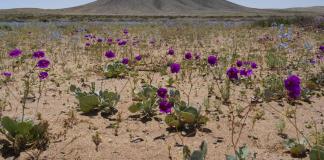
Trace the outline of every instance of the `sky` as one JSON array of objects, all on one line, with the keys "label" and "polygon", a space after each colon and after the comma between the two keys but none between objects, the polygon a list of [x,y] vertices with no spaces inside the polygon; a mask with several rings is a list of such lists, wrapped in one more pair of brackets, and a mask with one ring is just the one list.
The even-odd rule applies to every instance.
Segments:
[{"label": "sky", "polygon": [[[0,9],[21,8],[36,8],[53,9],[66,8],[88,3],[93,1],[95,0],[0,0]],[[320,6],[324,6],[324,0],[229,0],[229,1],[242,5],[249,7],[258,8],[282,8],[299,7]]]}]

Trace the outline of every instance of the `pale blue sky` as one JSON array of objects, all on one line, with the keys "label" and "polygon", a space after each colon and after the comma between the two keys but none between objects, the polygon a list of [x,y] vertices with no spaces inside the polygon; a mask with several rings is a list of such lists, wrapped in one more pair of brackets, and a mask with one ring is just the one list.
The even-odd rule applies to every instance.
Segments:
[{"label": "pale blue sky", "polygon": [[[0,9],[17,8],[41,8],[50,9],[65,8],[79,5],[88,3],[93,1],[95,0],[0,0]],[[297,7],[318,6],[324,6],[324,0],[228,0],[235,3],[243,5],[250,7],[259,8],[282,8]]]}]

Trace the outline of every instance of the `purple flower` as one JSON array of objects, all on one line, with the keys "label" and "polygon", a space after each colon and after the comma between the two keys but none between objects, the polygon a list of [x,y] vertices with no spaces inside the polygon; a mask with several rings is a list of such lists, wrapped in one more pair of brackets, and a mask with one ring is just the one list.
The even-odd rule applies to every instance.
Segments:
[{"label": "purple flower", "polygon": [[98,42],[100,43],[104,41],[103,40],[102,38],[98,38],[97,41]]},{"label": "purple flower", "polygon": [[250,70],[247,70],[247,76],[249,77],[253,74],[253,70],[252,69],[248,69]]},{"label": "purple flower", "polygon": [[324,46],[320,46],[319,48],[323,53],[324,51]]},{"label": "purple flower", "polygon": [[37,58],[38,59],[46,57],[45,56],[45,52],[41,51],[37,51],[33,53],[33,58]]},{"label": "purple flower", "polygon": [[123,31],[123,32],[126,36],[129,32],[127,31],[129,30],[125,28]]},{"label": "purple flower", "polygon": [[187,60],[191,60],[192,58],[192,54],[190,52],[186,52],[188,53],[185,53],[185,59]]},{"label": "purple flower", "polygon": [[123,58],[121,62],[126,65],[129,63],[129,59],[127,58]]},{"label": "purple flower", "polygon": [[125,46],[127,43],[127,41],[125,40],[120,40],[118,43],[119,46]]},{"label": "purple flower", "polygon": [[239,71],[236,67],[232,67],[227,70],[227,74],[228,78],[232,80],[236,79],[237,80],[238,79],[238,75]]},{"label": "purple flower", "polygon": [[167,54],[170,55],[174,55],[175,53],[174,49],[173,48],[169,48]]},{"label": "purple flower", "polygon": [[142,56],[138,54],[139,55],[135,56],[135,58],[138,62],[139,61],[142,59]]},{"label": "purple flower", "polygon": [[11,50],[8,55],[13,58],[19,57],[22,53],[23,52],[19,49],[13,49],[15,50]]},{"label": "purple flower", "polygon": [[216,65],[217,63],[217,57],[214,55],[210,55],[208,58],[208,63],[212,66]]},{"label": "purple flower", "polygon": [[249,77],[253,74],[253,70],[251,69],[247,70],[245,69],[241,69],[240,71],[240,75],[245,77]]},{"label": "purple flower", "polygon": [[38,61],[37,66],[37,67],[42,68],[48,68],[49,64],[50,66],[50,61],[46,59],[42,59]]},{"label": "purple flower", "polygon": [[168,90],[165,88],[159,88],[157,91],[157,95],[161,98],[166,98],[167,96]]},{"label": "purple flower", "polygon": [[241,67],[243,64],[244,63],[240,60],[236,60],[238,61],[236,63],[237,67]]},{"label": "purple flower", "polygon": [[105,55],[108,59],[116,58],[114,57],[116,56],[115,53],[113,51],[110,50],[106,52]]},{"label": "purple flower", "polygon": [[40,72],[39,74],[39,78],[40,80],[44,80],[48,77],[48,73],[46,72]]},{"label": "purple flower", "polygon": [[12,73],[10,72],[3,72],[2,75],[8,78],[12,76]]},{"label": "purple flower", "polygon": [[257,64],[254,62],[251,63],[251,68],[256,69],[257,68]]},{"label": "purple flower", "polygon": [[88,47],[92,44],[88,42],[84,44],[86,45],[84,46]]},{"label": "purple flower", "polygon": [[288,77],[284,82],[285,87],[288,92],[288,96],[293,99],[298,99],[300,97],[301,93],[301,85],[300,87],[301,81],[299,77],[295,75],[292,75]]},{"label": "purple flower", "polygon": [[112,38],[108,38],[107,41],[107,42],[109,45],[113,44],[113,39]]},{"label": "purple flower", "polygon": [[171,108],[172,110],[173,104],[172,103],[165,100],[162,100],[159,104],[159,108],[161,113],[168,113],[166,114],[171,113]]},{"label": "purple flower", "polygon": [[179,72],[181,68],[180,64],[178,63],[172,63],[170,66],[171,73],[179,73]]}]

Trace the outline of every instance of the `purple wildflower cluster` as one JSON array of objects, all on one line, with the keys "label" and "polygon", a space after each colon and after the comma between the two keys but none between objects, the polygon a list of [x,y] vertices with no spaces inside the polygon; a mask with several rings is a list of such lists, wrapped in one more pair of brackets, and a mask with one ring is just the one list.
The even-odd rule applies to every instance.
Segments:
[{"label": "purple wildflower cluster", "polygon": [[301,93],[301,88],[300,83],[301,85],[301,80],[298,76],[294,75],[290,75],[284,82],[285,87],[288,92],[288,94],[289,98],[294,99],[298,99],[300,97]]},{"label": "purple wildflower cluster", "polygon": [[213,66],[217,65],[218,61],[217,56],[215,55],[211,55],[207,57],[209,58],[207,60],[210,65]]},{"label": "purple wildflower cluster", "polygon": [[172,47],[168,49],[167,54],[170,55],[174,55],[175,53],[174,49]]},{"label": "purple wildflower cluster", "polygon": [[157,90],[157,94],[160,99],[159,102],[159,108],[161,113],[171,113],[172,107],[173,107],[173,103],[168,101],[167,99],[168,97],[168,90],[165,88],[160,88]]},{"label": "purple wildflower cluster", "polygon": [[9,72],[6,71],[2,73],[2,75],[8,78],[9,78],[13,75],[11,74],[13,73]]},{"label": "purple wildflower cluster", "polygon": [[171,73],[179,73],[181,68],[181,65],[178,63],[173,63],[170,65],[170,69]]},{"label": "purple wildflower cluster", "polygon": [[[45,52],[40,50],[39,51],[33,52],[32,57],[34,59],[38,59],[37,64],[36,62],[36,67],[41,69],[45,69],[49,67],[50,63],[50,62],[45,56]],[[13,49],[15,50],[12,50],[8,53],[9,57],[13,58],[17,58],[23,53],[22,50],[18,49]],[[40,80],[45,80],[48,76],[48,74],[49,73],[41,71],[43,72],[40,72],[38,78],[39,76]],[[3,72],[2,75],[8,78],[10,78],[12,75],[12,73],[10,72]]]},{"label": "purple wildflower cluster", "polygon": [[38,59],[46,57],[45,56],[45,52],[41,51],[37,51],[33,53],[33,58]]},{"label": "purple wildflower cluster", "polygon": [[15,58],[19,57],[22,53],[23,52],[19,49],[13,49],[15,50],[11,50],[8,54],[11,58]]},{"label": "purple wildflower cluster", "polygon": [[116,57],[115,53],[112,51],[110,50],[106,52],[105,55],[108,59],[112,59]]}]

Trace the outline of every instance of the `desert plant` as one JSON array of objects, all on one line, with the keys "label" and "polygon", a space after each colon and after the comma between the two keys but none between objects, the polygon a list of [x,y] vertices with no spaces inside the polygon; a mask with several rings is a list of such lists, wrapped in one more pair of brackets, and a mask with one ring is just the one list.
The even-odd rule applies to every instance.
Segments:
[{"label": "desert plant", "polygon": [[184,146],[183,149],[183,159],[186,160],[205,160],[207,153],[207,142],[205,141],[203,141],[200,146],[200,149],[198,150],[196,150],[191,153],[191,152],[188,146]]},{"label": "desert plant", "polygon": [[201,110],[194,107],[189,106],[184,102],[183,101],[179,103],[175,103],[174,110],[174,112],[173,113],[168,115],[165,117],[165,121],[168,126],[173,127],[179,129],[189,130],[191,129],[198,128],[207,123],[208,119],[206,116],[201,115]]},{"label": "desert plant", "polygon": [[[226,160],[247,160],[249,156],[250,153],[247,146],[245,145],[241,147],[238,147],[240,148],[236,151],[235,152],[235,156],[231,155],[226,155]],[[253,159],[257,158],[254,155]]]},{"label": "desert plant", "polygon": [[311,149],[309,156],[310,156],[310,160],[320,160],[324,159],[324,146],[323,146],[315,145],[317,146],[313,146]]},{"label": "desert plant", "polygon": [[111,64],[106,64],[108,65],[104,66],[103,71],[105,77],[108,78],[123,78],[127,75],[128,71],[127,66],[119,62],[115,62]]},{"label": "desert plant", "polygon": [[157,100],[158,102],[158,98],[156,92],[157,92],[157,88],[151,85],[146,84],[142,86],[142,90],[135,95],[133,99],[138,102],[131,105],[128,109],[131,113],[142,112],[142,113],[144,116],[145,117],[150,117],[154,115],[155,115],[156,109],[158,105]]},{"label": "desert plant", "polygon": [[269,75],[271,76],[266,77],[263,81],[263,86],[264,88],[263,92],[263,96],[266,101],[277,100],[283,98],[285,96],[285,92],[284,85],[282,78],[274,74]]},{"label": "desert plant", "polygon": [[74,93],[75,97],[77,98],[79,102],[80,110],[85,113],[88,113],[92,111],[97,110],[104,111],[104,113],[110,113],[108,114],[116,113],[117,111],[116,106],[119,101],[120,97],[120,95],[114,92],[110,92],[107,90],[101,91],[96,91],[95,84],[96,83],[92,82],[90,88],[90,92],[87,92],[83,91],[79,88],[74,85],[70,85],[70,91]]},{"label": "desert plant", "polygon": [[22,121],[14,120],[8,117],[3,117],[1,120],[1,127],[0,132],[5,135],[7,139],[11,142],[14,149],[17,153],[24,150],[25,149],[33,147],[40,149],[43,149],[47,144],[49,140],[47,134],[48,127],[48,123],[43,121],[37,124],[35,124],[31,121]]}]

